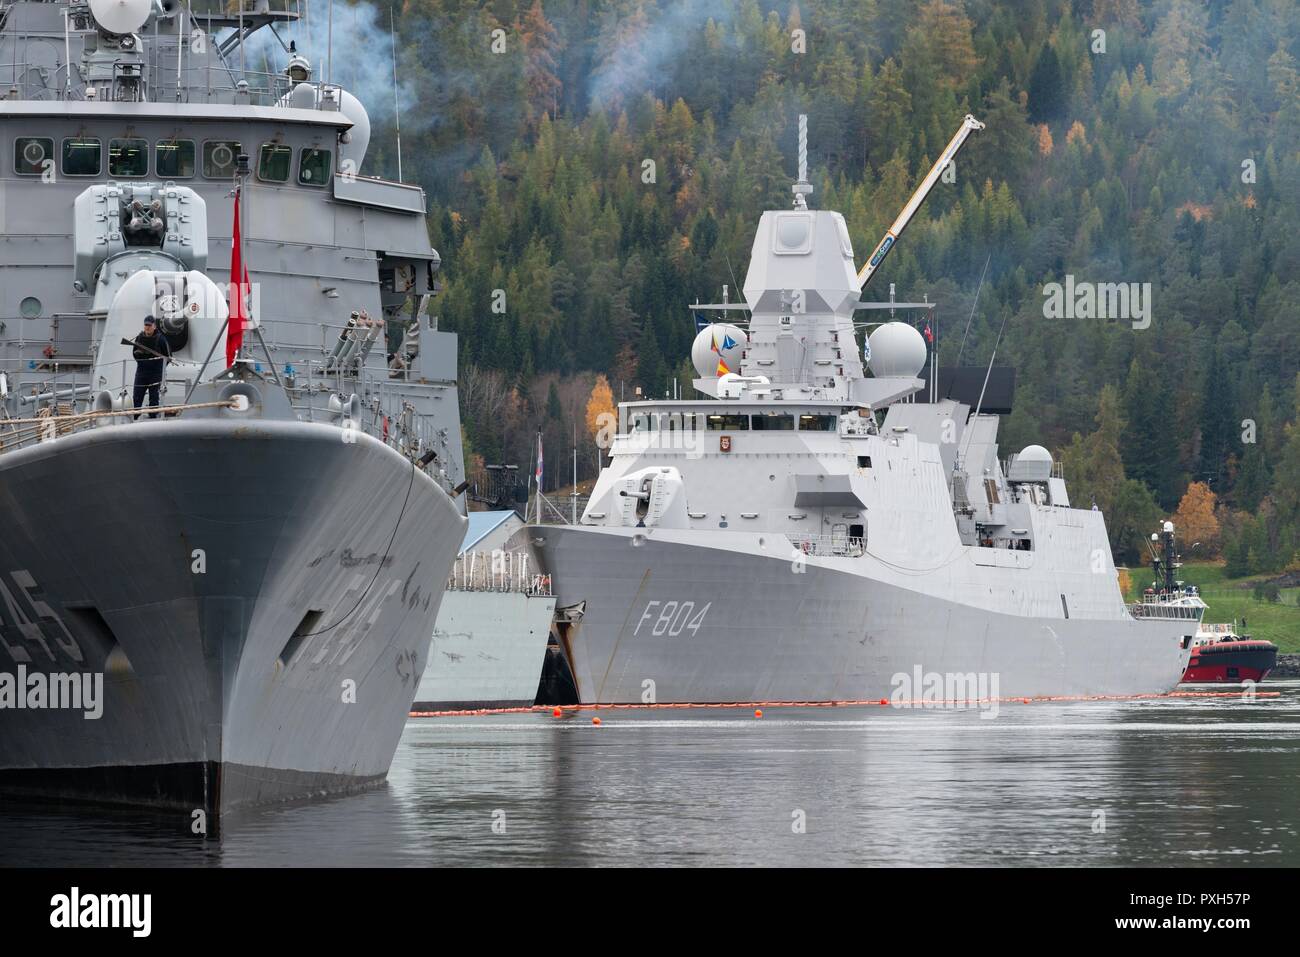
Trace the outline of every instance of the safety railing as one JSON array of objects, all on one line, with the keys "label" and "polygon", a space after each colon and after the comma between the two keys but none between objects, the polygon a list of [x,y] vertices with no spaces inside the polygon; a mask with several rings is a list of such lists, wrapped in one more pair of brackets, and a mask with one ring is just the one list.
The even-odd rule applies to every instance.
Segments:
[{"label": "safety railing", "polygon": [[865,553],[866,541],[864,537],[835,535],[787,535],[794,549],[806,555],[821,557],[859,557]]},{"label": "safety railing", "polygon": [[1183,595],[1173,596],[1145,596],[1140,600],[1129,605],[1129,611],[1134,618],[1145,619],[1163,619],[1199,621],[1208,606],[1199,597]]},{"label": "safety railing", "polygon": [[487,552],[478,551],[464,553],[457,558],[448,580],[448,589],[453,591],[515,593],[536,596],[548,596],[552,595],[550,576],[532,571],[527,553],[520,551],[498,550]]}]

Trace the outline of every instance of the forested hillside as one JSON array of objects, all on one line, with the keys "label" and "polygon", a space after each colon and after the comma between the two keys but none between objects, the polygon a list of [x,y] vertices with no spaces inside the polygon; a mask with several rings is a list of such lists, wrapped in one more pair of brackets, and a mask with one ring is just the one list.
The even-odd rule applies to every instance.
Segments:
[{"label": "forested hillside", "polygon": [[[711,300],[743,278],[759,213],[789,205],[798,113],[809,114],[812,205],[844,212],[858,259],[868,254],[967,111],[985,122],[958,161],[956,183],[941,183],[868,289],[866,297],[937,300],[940,360],[954,361],[984,263],[990,263],[963,363],[987,362],[998,328],[1008,319],[999,357],[1018,367],[1017,409],[1003,427],[1004,450],[1040,441],[1064,459],[1075,503],[1104,509],[1119,553],[1136,558],[1141,536],[1183,502],[1185,518],[1204,526],[1201,554],[1222,552],[1253,573],[1282,568],[1296,556],[1300,517],[1300,9],[1288,0],[1073,0],[804,0],[527,0],[408,0],[396,10],[404,174],[430,190],[433,242],[443,255],[445,290],[433,308],[460,337],[465,427],[471,449],[484,459],[530,465],[538,427],[548,438],[548,486],[567,481],[571,431],[578,433],[584,475],[594,474],[596,457],[583,420],[595,373],[607,374],[614,395],[663,394],[674,376],[686,381],[693,326],[686,302]],[[1150,328],[1116,320],[1044,318],[1044,285],[1071,275],[1078,281],[1152,283]],[[370,103],[377,130],[370,169],[396,175],[391,87],[387,103]],[[389,9],[374,8],[386,33]]]}]

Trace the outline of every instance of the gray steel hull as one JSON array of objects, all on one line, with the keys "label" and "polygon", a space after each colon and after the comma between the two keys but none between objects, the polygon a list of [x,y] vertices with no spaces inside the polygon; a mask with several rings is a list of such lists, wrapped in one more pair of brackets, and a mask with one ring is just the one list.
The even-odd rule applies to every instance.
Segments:
[{"label": "gray steel hull", "polygon": [[559,609],[585,602],[581,620],[565,637],[565,650],[583,703],[879,700],[893,695],[896,676],[923,673],[997,675],[1000,697],[1153,693],[1174,689],[1187,661],[1182,636],[1196,630],[1196,622],[1138,621],[1126,615],[1112,619],[1048,618],[1008,614],[946,600],[924,588],[943,589],[943,579],[917,577],[912,588],[810,561],[797,573],[786,555],[686,544],[654,530],[548,526],[531,528],[537,563],[551,575]]},{"label": "gray steel hull", "polygon": [[447,494],[394,450],[358,432],[345,443],[337,427],[291,422],[206,419],[147,422],[90,430],[0,456],[0,581],[0,670],[104,673],[102,717],[90,721],[78,710],[0,709],[0,785],[11,791],[225,813],[240,806],[364,788],[385,778],[427,655],[432,626],[466,524]]},{"label": "gray steel hull", "polygon": [[555,604],[553,597],[512,592],[447,591],[435,627],[428,663],[420,681],[414,706],[418,710],[449,710],[532,705],[537,695]]}]

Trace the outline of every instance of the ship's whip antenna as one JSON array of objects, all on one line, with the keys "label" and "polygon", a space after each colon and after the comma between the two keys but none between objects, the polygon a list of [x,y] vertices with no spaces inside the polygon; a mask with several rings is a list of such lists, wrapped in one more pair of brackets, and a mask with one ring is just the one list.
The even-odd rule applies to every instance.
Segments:
[{"label": "ship's whip antenna", "polygon": [[333,0],[329,0],[327,35],[327,52],[326,81],[327,85],[332,84],[332,38],[333,12],[334,4]]},{"label": "ship's whip antenna", "polygon": [[394,17],[392,5],[390,8],[390,31],[394,93],[395,121],[397,156],[398,178],[399,182],[403,181],[402,168],[402,154],[400,130],[400,107],[397,74]]},{"label": "ship's whip antenna", "polygon": [[[983,268],[977,290],[963,335],[962,341],[954,367],[959,367],[961,359],[976,309],[988,266],[991,260],[991,253],[990,253]],[[948,389],[945,395],[945,399],[950,398],[953,381],[951,378]]]},{"label": "ship's whip antenna", "polygon": [[972,425],[967,430],[966,441],[956,462],[959,467],[965,460],[965,453],[968,449],[970,441],[969,436],[973,434],[973,420],[979,415],[982,408],[982,403],[1002,336],[1010,314],[1008,310],[1004,315],[991,355],[975,410],[971,418]]}]

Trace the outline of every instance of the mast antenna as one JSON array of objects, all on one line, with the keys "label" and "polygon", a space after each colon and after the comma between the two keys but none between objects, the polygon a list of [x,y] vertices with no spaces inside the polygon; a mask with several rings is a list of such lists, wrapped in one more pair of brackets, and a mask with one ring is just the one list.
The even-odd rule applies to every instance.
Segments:
[{"label": "mast antenna", "polygon": [[807,114],[800,114],[798,118],[798,180],[791,189],[794,194],[794,208],[799,209],[807,209],[806,196],[813,192],[813,186],[807,182]]},{"label": "mast antenna", "polygon": [[403,181],[402,168],[402,153],[400,127],[400,107],[397,74],[394,17],[392,5],[390,6],[390,32],[394,94],[395,122],[398,177],[398,182]]}]

